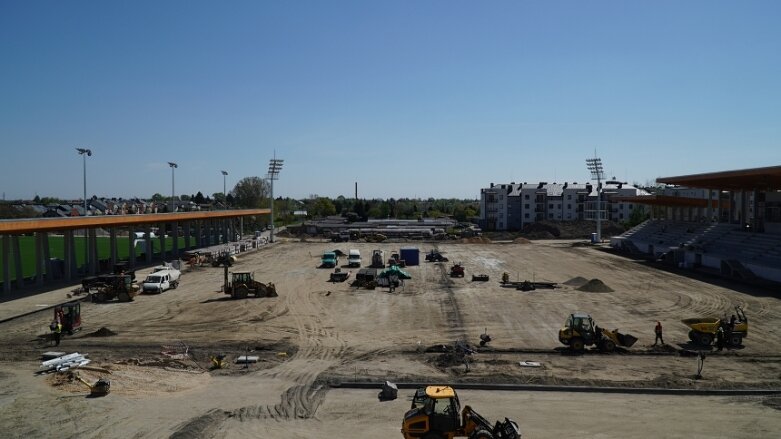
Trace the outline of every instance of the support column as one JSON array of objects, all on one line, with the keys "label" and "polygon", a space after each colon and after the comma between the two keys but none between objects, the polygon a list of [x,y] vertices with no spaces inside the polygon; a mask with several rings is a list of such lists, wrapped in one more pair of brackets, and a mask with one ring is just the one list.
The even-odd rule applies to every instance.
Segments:
[{"label": "support column", "polygon": [[173,241],[172,254],[173,258],[175,259],[179,257],[179,249],[178,236],[179,238],[178,225],[179,225],[178,221],[173,221],[175,222],[171,223]]},{"label": "support column", "polygon": [[166,234],[165,223],[160,223],[159,228],[160,232],[159,237],[161,249],[160,252],[160,260],[165,261],[167,257],[166,254],[167,254],[166,250],[165,241],[166,241],[165,236]]},{"label": "support column", "polygon": [[191,221],[186,221],[184,225],[184,231],[185,235],[184,240],[184,249],[187,251],[191,250]]},{"label": "support column", "polygon": [[63,242],[64,251],[63,255],[64,263],[64,276],[67,281],[71,280],[74,276],[76,261],[75,263],[73,252],[73,230],[66,230],[63,235]]},{"label": "support column", "polygon": [[2,235],[2,259],[3,281],[3,292],[7,294],[11,292],[10,269],[10,264],[11,260],[10,255],[10,235]]},{"label": "support column", "polygon": [[202,220],[196,220],[195,223],[195,244],[197,248],[199,248],[203,247],[202,242],[202,228],[201,226]]},{"label": "support column", "polygon": [[88,246],[89,256],[89,275],[95,275],[98,270],[98,260],[97,237],[97,231],[94,227],[88,230],[88,238],[86,243]]},{"label": "support column", "polygon": [[712,222],[713,215],[712,212],[712,192],[714,192],[710,189],[708,189],[707,207],[706,209],[707,221],[708,223]]},{"label": "support column", "polygon": [[746,191],[741,189],[741,198],[740,211],[741,219],[740,223],[741,230],[747,222],[748,224],[747,212],[748,214],[746,195]]},{"label": "support column", "polygon": [[57,278],[54,272],[51,259],[51,255],[49,241],[49,234],[45,232],[41,233],[42,237],[43,259],[45,269],[46,281],[50,283],[53,279]]},{"label": "support column", "polygon": [[720,188],[717,192],[717,222],[720,223],[722,222],[722,213],[723,215],[722,209],[723,211],[722,202],[722,193]]},{"label": "support column", "polygon": [[145,249],[145,258],[146,264],[151,264],[152,262],[153,244],[152,246],[151,230],[150,226],[147,224],[144,229]]},{"label": "support column", "polygon": [[112,271],[114,266],[117,262],[117,245],[116,228],[112,226],[109,231],[110,235],[110,262],[112,266]]},{"label": "support column", "polygon": [[35,278],[36,286],[42,286],[44,282],[43,275],[44,277],[43,250],[43,240],[42,233],[39,232],[34,234],[35,244],[35,271],[36,273]]},{"label": "support column", "polygon": [[24,286],[23,269],[21,255],[19,237],[18,235],[12,235],[11,239],[14,256],[17,288],[21,290]]},{"label": "support column", "polygon": [[754,189],[752,191],[752,232],[756,232],[760,231],[759,216],[758,190]]},{"label": "support column", "polygon": [[128,269],[131,271],[135,269],[136,256],[135,247],[135,234],[132,229],[128,229]]}]

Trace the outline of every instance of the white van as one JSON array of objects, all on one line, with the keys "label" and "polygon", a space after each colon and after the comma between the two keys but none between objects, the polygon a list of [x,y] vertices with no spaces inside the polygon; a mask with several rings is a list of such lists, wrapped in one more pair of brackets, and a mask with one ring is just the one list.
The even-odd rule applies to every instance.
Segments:
[{"label": "white van", "polygon": [[175,289],[178,285],[178,273],[176,276],[176,280],[173,280],[171,271],[167,270],[162,270],[149,274],[142,284],[142,289],[144,293],[161,293],[169,289]]},{"label": "white van", "polygon": [[359,250],[355,249],[350,249],[348,255],[348,266],[351,267],[360,267],[361,265],[361,255]]}]

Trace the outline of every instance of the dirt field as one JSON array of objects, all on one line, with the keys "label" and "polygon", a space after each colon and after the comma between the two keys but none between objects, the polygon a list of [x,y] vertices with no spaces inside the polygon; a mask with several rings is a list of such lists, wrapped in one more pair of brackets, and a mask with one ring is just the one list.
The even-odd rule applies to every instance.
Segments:
[{"label": "dirt field", "polygon": [[[399,430],[412,390],[399,390],[399,400],[379,403],[375,391],[332,388],[327,384],[354,381],[470,382],[724,389],[779,389],[781,380],[781,302],[770,293],[730,284],[722,285],[659,270],[628,259],[568,241],[537,241],[530,244],[416,244],[424,251],[436,246],[452,261],[465,264],[466,277],[451,279],[447,274],[451,263],[427,263],[406,269],[413,277],[393,292],[352,288],[349,283],[328,283],[330,270],[316,268],[324,250],[359,248],[367,262],[373,248],[396,249],[407,244],[302,243],[284,241],[241,258],[234,270],[254,270],[257,279],[276,284],[280,297],[234,301],[220,293],[222,269],[207,267],[184,273],[180,287],[159,295],[141,295],[132,303],[83,304],[84,331],[63,339],[58,351],[88,353],[97,370],[82,370],[79,375],[91,383],[102,376],[112,379],[112,393],[106,398],[86,398],[87,388],[60,375],[35,376],[41,353],[51,349],[45,337],[51,313],[43,312],[0,324],[0,429],[6,437],[170,437],[193,438],[272,437],[401,438]],[[493,420],[505,416],[518,420],[525,437],[555,438],[577,434],[582,437],[773,437],[781,427],[781,399],[766,397],[667,396],[590,393],[482,391],[462,390],[460,399]],[[678,355],[677,350],[690,347],[682,318],[731,314],[733,305],[742,305],[751,323],[744,348],[709,354],[701,380],[694,380],[697,359]],[[625,353],[571,355],[561,350],[556,334],[569,312],[588,311],[602,327],[630,332],[641,340]],[[505,270],[512,279],[564,283],[578,277],[601,280],[613,292],[584,292],[569,284],[553,290],[518,291],[498,284]],[[468,372],[463,364],[445,364],[437,347],[463,338],[475,346],[485,330],[494,341],[471,356]],[[247,353],[261,357],[259,364],[209,371],[209,356],[223,352],[230,360]],[[655,320],[663,323],[668,348],[652,348]],[[186,344],[188,359],[175,361],[160,352],[181,352]],[[471,274],[489,274],[490,282],[471,282]],[[519,367],[518,361],[539,361],[540,368]],[[102,327],[117,335],[91,336]]]}]

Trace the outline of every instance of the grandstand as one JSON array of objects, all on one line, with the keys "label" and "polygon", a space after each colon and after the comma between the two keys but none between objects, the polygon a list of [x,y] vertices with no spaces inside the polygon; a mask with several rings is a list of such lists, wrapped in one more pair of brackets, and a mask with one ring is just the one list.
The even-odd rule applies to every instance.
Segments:
[{"label": "grandstand", "polygon": [[612,247],[686,268],[715,270],[726,276],[747,280],[757,278],[781,282],[781,217],[778,212],[781,205],[781,166],[674,177],[658,178],[657,182],[676,186],[676,193],[692,188],[707,188],[707,199],[699,198],[664,196],[660,197],[644,197],[633,201],[662,207],[652,210],[657,216],[610,240]]}]

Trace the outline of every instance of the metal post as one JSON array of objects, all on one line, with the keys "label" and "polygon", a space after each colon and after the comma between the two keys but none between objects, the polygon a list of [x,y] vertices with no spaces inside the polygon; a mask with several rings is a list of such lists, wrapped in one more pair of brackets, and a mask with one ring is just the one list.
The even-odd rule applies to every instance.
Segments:
[{"label": "metal post", "polygon": [[274,243],[274,232],[275,228],[274,219],[274,197],[273,192],[274,180],[277,179],[283,165],[284,160],[280,159],[276,159],[275,152],[274,157],[269,163],[268,178],[270,181],[270,195],[271,213],[270,230],[269,243]]},{"label": "metal post", "polygon": [[[76,148],[78,154],[83,157],[83,186],[84,216],[87,216],[88,209],[86,183],[86,157],[92,155],[91,149],[81,148]],[[85,273],[89,264],[89,246],[85,244]],[[88,238],[88,233],[87,228],[85,228],[84,235],[85,242]]]},{"label": "metal post", "polygon": [[597,241],[601,243],[602,240],[601,235],[601,205],[602,185],[601,181],[604,176],[602,163],[600,158],[596,157],[596,151],[595,153],[595,157],[590,159],[586,159],[587,167],[591,173],[593,178],[597,179],[597,216],[596,229]]},{"label": "metal post", "polygon": [[175,210],[175,195],[174,174],[174,169],[178,167],[177,163],[172,162],[168,162],[168,164],[171,168],[172,172],[172,190],[171,209],[172,214]]},{"label": "metal post", "polygon": [[224,170],[221,171],[221,172],[223,176],[223,195],[225,202],[225,207],[227,210],[227,201],[226,182],[226,177],[228,174],[228,172]]}]

